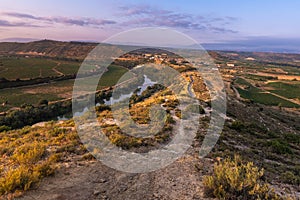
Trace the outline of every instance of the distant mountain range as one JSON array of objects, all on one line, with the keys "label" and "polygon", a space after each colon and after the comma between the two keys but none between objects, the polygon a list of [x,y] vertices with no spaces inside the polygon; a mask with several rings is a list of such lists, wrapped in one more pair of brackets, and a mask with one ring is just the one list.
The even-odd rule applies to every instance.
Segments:
[{"label": "distant mountain range", "polygon": [[216,43],[204,44],[202,45],[205,49],[214,50],[239,51],[258,52],[265,52],[286,53],[300,53],[300,39],[289,39],[261,37],[252,37],[254,38],[249,38],[245,40],[241,40],[221,43]]},{"label": "distant mountain range", "polygon": [[4,39],[0,39],[0,42],[18,42],[22,43],[27,42],[37,41],[40,39],[30,38],[6,38]]},{"label": "distant mountain range", "polygon": [[[47,40],[43,40],[35,41],[35,39],[29,38],[11,38],[0,41],[0,55],[11,54],[36,55],[40,56],[55,57],[73,58],[80,59],[84,59],[87,55],[95,46],[100,44],[95,42],[77,41],[66,42],[62,41]],[[281,39],[259,38],[252,38],[252,39],[223,43],[218,43],[202,44],[205,50],[210,50],[250,52],[261,52],[284,53],[293,53],[300,54],[300,40],[292,39]],[[180,48],[188,48],[190,49],[199,48],[198,44],[193,46],[180,46]],[[144,46],[141,44],[126,44],[132,46]],[[101,45],[107,45],[106,43]]]}]

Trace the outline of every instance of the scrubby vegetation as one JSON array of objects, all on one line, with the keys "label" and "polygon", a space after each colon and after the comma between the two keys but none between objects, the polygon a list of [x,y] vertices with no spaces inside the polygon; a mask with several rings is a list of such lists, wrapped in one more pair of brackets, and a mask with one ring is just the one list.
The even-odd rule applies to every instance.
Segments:
[{"label": "scrubby vegetation", "polygon": [[85,152],[84,148],[80,144],[79,139],[76,133],[72,130],[73,124],[72,120],[60,125],[50,122],[41,127],[37,127],[33,128],[29,127],[25,127],[21,129],[9,131],[0,132],[0,163],[1,161],[0,170],[0,195],[6,195],[13,193],[16,195],[36,185],[42,178],[53,175],[55,173],[56,163],[70,152],[81,154]]},{"label": "scrubby vegetation", "polygon": [[204,183],[206,190],[208,194],[219,199],[256,199],[285,199],[280,197],[273,191],[269,185],[262,180],[264,174],[264,170],[257,167],[251,162],[243,162],[240,156],[235,155],[233,159],[228,158],[214,165],[213,174],[209,176],[204,177]]},{"label": "scrubby vegetation", "polygon": [[159,84],[155,84],[152,86],[148,86],[145,91],[143,91],[139,96],[137,92],[140,90],[136,90],[134,94],[130,97],[130,104],[134,104],[142,101],[147,98],[148,98],[152,95],[159,91],[164,90],[162,89],[166,89],[165,87]]},{"label": "scrubby vegetation", "polygon": [[[150,119],[150,110],[151,106],[160,104],[164,107],[166,112],[166,116],[164,120],[165,123],[161,131],[158,131],[157,133],[146,138],[140,138],[131,136],[124,133],[121,130],[118,126],[114,124],[110,125],[106,124],[106,120],[113,120],[111,109],[107,106],[101,105],[95,108],[98,112],[99,121],[101,122],[102,130],[106,136],[110,139],[111,142],[117,146],[128,150],[142,147],[146,151],[149,149],[154,147],[159,144],[163,144],[169,141],[172,135],[173,126],[176,122],[170,112],[175,109],[178,104],[178,100],[174,97],[173,93],[161,85],[156,84],[149,87],[139,95],[137,95],[137,91],[130,99],[130,103],[129,112],[133,121],[138,124],[144,125],[149,123]],[[101,96],[103,97],[106,95],[102,94]],[[120,110],[119,112],[125,112]]]},{"label": "scrubby vegetation", "polygon": [[53,174],[54,172],[53,164],[55,160],[53,156],[46,158],[42,158],[47,156],[45,155],[46,149],[44,145],[38,142],[35,142],[31,144],[24,144],[16,148],[12,153],[11,160],[14,164],[14,166],[9,167],[2,172],[2,176],[0,180],[0,194],[3,194],[15,191],[16,190],[26,190],[28,189],[42,178]]},{"label": "scrubby vegetation", "polygon": [[43,121],[45,121],[53,119],[60,115],[67,114],[65,113],[71,112],[71,101],[58,102],[54,104],[49,104],[48,106],[48,102],[42,101],[39,106],[25,105],[22,109],[9,112],[5,115],[4,116],[0,116],[0,126],[5,126],[11,128],[20,128],[27,125],[31,125],[38,122]]},{"label": "scrubby vegetation", "polygon": [[[213,174],[209,175],[204,178],[207,195],[221,199],[285,199],[274,190],[280,188],[283,184],[293,192],[300,183],[299,154],[299,148],[300,138],[296,115],[283,115],[285,109],[272,111],[268,110],[268,105],[284,107],[297,108],[299,82],[283,80],[272,75],[285,73],[294,74],[299,74],[299,69],[292,66],[279,66],[269,60],[265,63],[242,61],[235,56],[221,56],[222,52],[217,52],[215,56],[222,60],[217,60],[218,70],[222,73],[225,83],[232,84],[236,87],[242,98],[249,100],[236,102],[233,96],[228,97],[235,103],[228,111],[225,126],[218,142],[209,157],[232,157],[237,151],[246,161],[237,156],[219,161],[214,165]],[[86,152],[78,137],[72,120],[61,122],[43,122],[32,127],[23,127],[42,121],[50,120],[71,111],[71,101],[52,102],[67,97],[66,93],[72,90],[74,74],[79,66],[79,60],[85,57],[85,53],[96,44],[70,43],[59,43],[66,49],[70,46],[82,46],[86,51],[80,52],[74,49],[69,55],[67,50],[61,50],[61,55],[57,55],[57,50],[43,50],[47,45],[55,46],[55,41],[41,41],[29,45],[26,49],[47,53],[47,58],[40,55],[1,57],[0,62],[0,68],[3,78],[0,77],[0,88],[9,88],[0,90],[0,112],[15,109],[6,113],[0,113],[0,195],[5,196],[11,193],[16,194],[36,186],[42,178],[54,174],[57,167],[66,160],[74,162],[74,156],[79,156],[78,160],[93,159],[91,155]],[[160,148],[172,139],[172,131],[177,124],[178,119],[184,119],[190,116],[184,116],[185,111],[204,114],[205,110],[198,104],[186,106],[186,110],[180,110],[179,102],[171,91],[158,84],[149,87],[138,96],[138,89],[130,100],[129,112],[134,122],[144,127],[149,121],[150,107],[157,104],[166,114],[164,120],[165,124],[160,131],[148,138],[139,138],[125,134],[114,122],[110,107],[104,104],[104,99],[108,100],[112,94],[112,87],[125,72],[138,64],[150,62],[149,57],[142,51],[124,55],[122,59],[117,59],[108,69],[99,82],[99,89],[107,88],[96,94],[96,102],[101,104],[96,107],[98,120],[104,133],[114,145],[129,151],[146,152],[152,149]],[[183,60],[178,60],[170,54],[166,53],[162,63],[170,66],[182,73],[188,82],[193,80],[193,89],[197,97],[203,101],[207,101],[207,105],[211,107],[207,89],[201,77],[190,64]],[[195,144],[204,138],[210,117],[206,116],[200,119],[200,128],[197,133]],[[28,86],[39,83],[48,83],[42,86],[11,89],[10,87]],[[160,51],[148,50],[152,57],[159,57]],[[86,108],[83,102],[75,102],[82,109]],[[234,63],[235,67],[226,67],[226,62]],[[82,76],[93,74],[93,70],[88,70]],[[266,76],[256,74],[257,71],[265,72]],[[153,69],[153,76],[160,71]],[[24,73],[19,75],[20,68]],[[290,101],[284,97],[294,99]],[[268,183],[273,184],[275,189]],[[260,103],[258,108],[256,103]]]}]

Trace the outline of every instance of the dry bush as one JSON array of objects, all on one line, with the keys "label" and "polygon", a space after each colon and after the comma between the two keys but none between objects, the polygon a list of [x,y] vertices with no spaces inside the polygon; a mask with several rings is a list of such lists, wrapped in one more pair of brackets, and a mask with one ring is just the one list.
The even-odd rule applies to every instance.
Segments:
[{"label": "dry bush", "polygon": [[214,165],[213,175],[209,176],[204,176],[204,183],[207,194],[220,199],[270,199],[283,199],[283,197],[278,197],[268,184],[264,183],[261,179],[264,173],[264,170],[257,167],[251,162],[244,163],[239,156],[235,156],[233,160],[228,158]]}]

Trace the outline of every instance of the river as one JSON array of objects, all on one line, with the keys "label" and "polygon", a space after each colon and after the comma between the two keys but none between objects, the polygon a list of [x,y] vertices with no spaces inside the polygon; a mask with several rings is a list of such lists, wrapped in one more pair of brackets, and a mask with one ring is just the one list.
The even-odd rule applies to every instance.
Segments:
[{"label": "river", "polygon": [[[138,87],[140,89],[137,94],[139,95],[143,93],[142,92],[146,90],[148,86],[152,86],[158,82],[153,81],[146,76],[148,75],[144,75],[144,81],[142,85]],[[114,99],[112,96],[109,100],[104,100],[104,104],[107,105],[111,105],[115,103],[119,102],[127,98],[130,98],[133,94],[132,92],[128,94],[121,94],[119,98],[118,99]],[[58,115],[57,120],[68,120],[71,118],[70,114],[65,114],[67,115],[59,116]],[[79,112],[75,112],[74,116],[78,117],[79,116],[83,115],[84,113],[88,111],[88,109],[86,106],[82,111]],[[97,103],[96,106],[98,106],[101,104]]]}]

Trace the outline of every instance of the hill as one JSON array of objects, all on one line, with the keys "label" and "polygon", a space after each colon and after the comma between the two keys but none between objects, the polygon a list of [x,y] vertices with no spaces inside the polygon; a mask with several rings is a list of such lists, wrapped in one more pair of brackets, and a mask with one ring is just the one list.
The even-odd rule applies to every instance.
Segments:
[{"label": "hill", "polygon": [[[82,144],[82,138],[79,138],[71,112],[72,108],[71,96],[75,77],[82,60],[97,44],[91,43],[43,40],[29,43],[0,43],[1,61],[0,72],[1,82],[0,97],[2,113],[0,119],[0,198],[25,200],[38,199],[64,200],[69,199],[179,199],[210,199],[214,198],[225,199],[298,199],[300,179],[299,168],[300,153],[299,144],[300,140],[299,111],[300,104],[299,89],[299,54],[275,54],[271,53],[215,51],[209,52],[216,64],[212,69],[219,72],[223,79],[227,98],[227,113],[223,116],[225,123],[217,143],[209,154],[204,158],[199,158],[199,150],[207,132],[212,114],[210,97],[206,84],[201,75],[191,64],[181,57],[158,49],[145,48],[123,55],[112,63],[99,82],[99,89],[95,95],[97,106],[95,107],[97,119],[104,134],[112,144],[125,151],[143,153],[168,145],[175,135],[172,131],[179,130],[178,122],[195,116],[195,109],[199,108],[200,117],[192,123],[199,123],[199,127],[194,125],[186,126],[182,130],[198,127],[191,145],[185,155],[168,166],[153,172],[137,174],[121,172],[107,167],[92,156],[100,150],[95,148],[91,151],[86,150],[92,146]],[[114,120],[114,114],[108,100],[119,78],[135,66],[150,62],[166,65],[178,71],[183,80],[188,81],[187,88],[199,101],[198,106],[190,105],[185,108],[193,113],[188,116],[183,114],[182,105],[174,93],[167,88],[157,84],[147,87],[140,93],[137,89],[130,98],[128,111],[132,120],[144,127],[150,122],[151,106],[156,105],[165,110],[164,124],[159,132],[144,138],[125,134]],[[89,135],[90,124],[84,124],[84,136],[96,139],[93,135]],[[148,78],[152,80],[159,68],[150,66],[153,71]],[[76,101],[80,112],[84,113],[84,102]],[[142,73],[136,73],[134,77],[144,77]],[[81,119],[90,119],[86,112]],[[119,108],[118,113],[124,113],[123,107]],[[121,83],[130,83],[134,78]],[[132,126],[125,123],[123,127]],[[83,99],[91,97],[87,95]]]},{"label": "hill", "polygon": [[0,55],[24,55],[39,56],[43,56],[55,58],[64,57],[62,58],[84,59],[89,52],[97,45],[97,43],[75,42],[64,42],[48,40],[40,40],[42,41],[37,41],[25,43],[8,42],[4,42],[0,43]]}]

